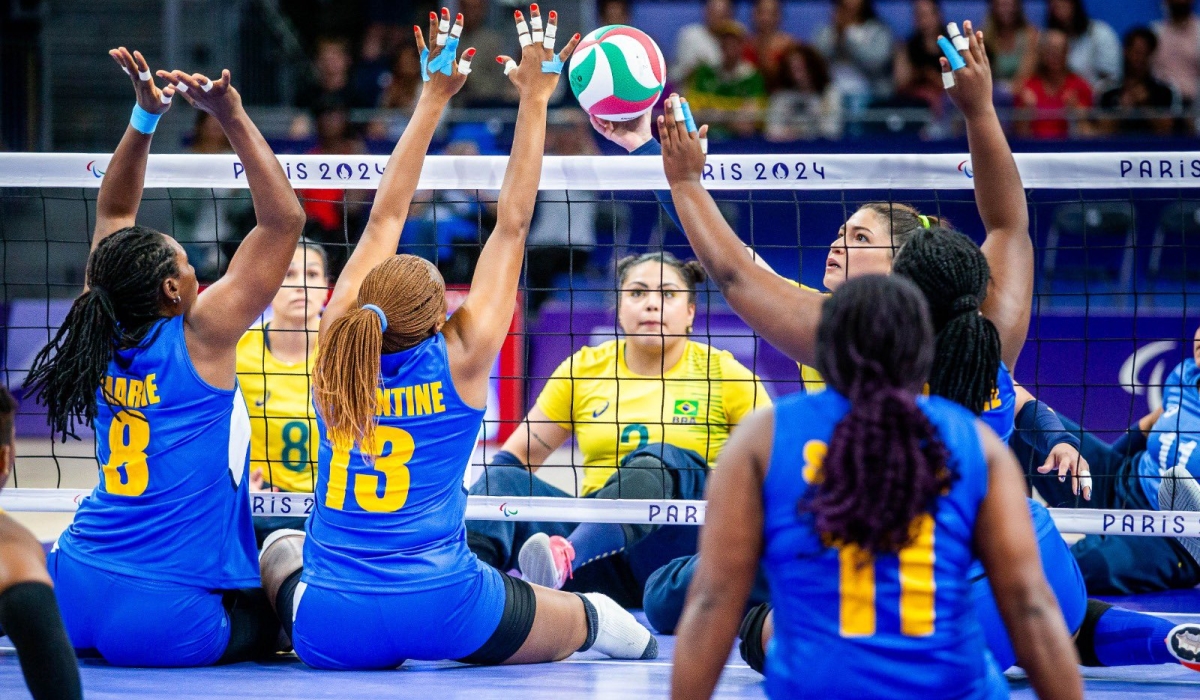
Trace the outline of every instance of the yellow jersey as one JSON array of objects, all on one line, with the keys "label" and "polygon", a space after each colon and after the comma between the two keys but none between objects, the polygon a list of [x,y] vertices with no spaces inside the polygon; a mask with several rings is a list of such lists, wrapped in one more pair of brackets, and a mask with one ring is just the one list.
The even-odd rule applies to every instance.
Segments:
[{"label": "yellow jersey", "polygon": [[319,437],[316,428],[316,417],[311,398],[311,375],[316,356],[315,347],[305,363],[285,363],[274,357],[264,342],[267,325],[251,328],[238,342],[236,370],[241,390],[249,412],[252,429],[250,463],[251,470],[261,469],[267,484],[288,492],[311,492],[317,463]]},{"label": "yellow jersey", "polygon": [[[821,375],[815,368],[797,362],[800,372],[800,376],[803,381],[805,393],[816,393],[824,390],[826,386]],[[789,283],[804,290],[821,293],[817,290],[790,279],[784,278]],[[828,292],[824,295],[828,296]]]},{"label": "yellow jersey", "polygon": [[697,452],[713,466],[734,425],[756,407],[771,404],[763,382],[728,352],[689,340],[681,361],[660,376],[635,375],[625,363],[625,340],[614,340],[595,347],[584,347],[559,365],[537,399],[537,406],[554,422],[573,432],[584,458],[583,495],[601,488],[623,458],[631,452],[649,443],[665,443]]}]

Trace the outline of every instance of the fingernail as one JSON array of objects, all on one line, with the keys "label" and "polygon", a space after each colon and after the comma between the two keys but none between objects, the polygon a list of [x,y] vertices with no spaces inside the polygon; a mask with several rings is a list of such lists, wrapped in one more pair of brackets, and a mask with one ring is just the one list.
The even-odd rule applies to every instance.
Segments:
[{"label": "fingernail", "polygon": [[497,56],[495,60],[499,64],[503,65],[505,63],[505,59],[503,57]]},{"label": "fingernail", "polygon": [[414,32],[415,32],[419,33],[421,30],[418,26],[414,25],[413,28]]},{"label": "fingernail", "polygon": [[557,19],[557,15],[556,11],[552,10],[551,10],[548,16],[552,19]]},{"label": "fingernail", "polygon": [[514,17],[518,20],[522,18],[522,13],[518,10],[514,12]]},{"label": "fingernail", "polygon": [[581,35],[579,33],[575,33],[573,37],[573,39],[579,39]]},{"label": "fingernail", "polygon": [[530,5],[531,12],[538,12],[539,10],[538,5],[535,3]]},{"label": "fingernail", "polygon": [[431,11],[429,14],[431,20],[435,20],[437,19],[437,15],[436,13]]},{"label": "fingernail", "polygon": [[448,8],[444,7],[443,6],[442,11],[443,16],[444,16],[448,18],[449,16],[449,12]]},{"label": "fingernail", "polygon": [[463,18],[463,14],[459,12],[456,16],[456,21],[462,22]]}]

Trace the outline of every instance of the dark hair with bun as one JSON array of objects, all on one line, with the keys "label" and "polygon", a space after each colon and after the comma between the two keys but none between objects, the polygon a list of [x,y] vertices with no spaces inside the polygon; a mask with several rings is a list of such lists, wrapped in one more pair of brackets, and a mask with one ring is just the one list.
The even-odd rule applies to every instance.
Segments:
[{"label": "dark hair with bun", "polygon": [[834,428],[816,485],[798,505],[801,512],[813,515],[815,528],[829,545],[853,544],[870,553],[895,553],[913,540],[913,523],[920,515],[936,511],[938,497],[951,485],[954,476],[947,467],[949,455],[933,424],[916,403],[934,360],[932,324],[922,292],[910,282],[897,276],[868,275],[847,280],[824,304],[818,329],[816,367],[830,387],[850,400],[850,409]]},{"label": "dark hair with bun", "polygon": [[688,291],[688,301],[695,304],[697,288],[706,282],[707,275],[702,265],[697,260],[681,261],[669,252],[663,251],[623,257],[618,261],[616,270],[620,289],[624,289],[625,282],[631,270],[635,267],[647,262],[655,262],[675,269],[682,279]]}]

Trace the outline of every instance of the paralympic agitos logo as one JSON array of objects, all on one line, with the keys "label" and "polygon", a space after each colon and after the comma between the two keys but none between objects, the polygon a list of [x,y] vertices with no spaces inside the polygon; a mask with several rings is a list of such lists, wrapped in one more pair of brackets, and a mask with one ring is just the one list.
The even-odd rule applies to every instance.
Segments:
[{"label": "paralympic agitos logo", "polygon": [[106,171],[100,169],[99,166],[96,166],[96,161],[94,160],[88,163],[85,167],[86,170],[91,173],[98,179],[102,178],[105,174]]},{"label": "paralympic agitos logo", "polygon": [[[1154,411],[1162,406],[1162,390],[1164,382],[1164,376],[1179,360],[1173,356],[1178,344],[1173,341],[1155,341],[1135,349],[1122,365],[1119,371],[1119,382],[1123,389],[1135,396],[1145,395],[1150,410]],[[1144,382],[1139,379],[1148,366],[1149,373]]]},{"label": "paralympic agitos logo", "polygon": [[969,179],[973,179],[973,169],[970,160],[963,160],[957,165],[957,170],[965,175]]}]

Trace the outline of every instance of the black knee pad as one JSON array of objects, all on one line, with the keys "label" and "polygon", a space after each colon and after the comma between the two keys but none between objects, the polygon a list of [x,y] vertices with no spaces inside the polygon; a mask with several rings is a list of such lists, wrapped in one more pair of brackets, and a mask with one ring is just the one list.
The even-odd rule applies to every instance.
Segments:
[{"label": "black knee pad", "polygon": [[[596,497],[603,498],[636,499],[662,499],[670,497],[671,493],[669,473],[656,458],[638,456],[619,468],[608,480]],[[650,466],[637,466],[645,463]]]},{"label": "black knee pad", "polygon": [[749,611],[743,620],[738,633],[740,639],[739,650],[741,657],[749,666],[760,674],[764,672],[765,660],[765,651],[762,641],[762,631],[767,617],[773,608],[770,603],[762,603]]},{"label": "black knee pad", "polygon": [[1112,605],[1098,600],[1088,599],[1087,606],[1084,619],[1075,638],[1075,644],[1080,657],[1081,665],[1088,667],[1103,667],[1095,652],[1095,633],[1097,624],[1101,616],[1110,609]]}]

